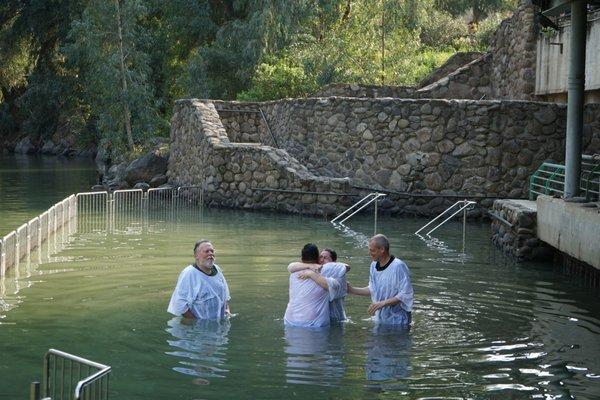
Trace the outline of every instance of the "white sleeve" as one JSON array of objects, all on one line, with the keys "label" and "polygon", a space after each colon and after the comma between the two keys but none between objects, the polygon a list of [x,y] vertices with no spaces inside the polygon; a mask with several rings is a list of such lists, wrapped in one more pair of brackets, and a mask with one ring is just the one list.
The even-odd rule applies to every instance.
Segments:
[{"label": "white sleeve", "polygon": [[184,314],[188,310],[192,311],[192,306],[197,294],[197,288],[194,288],[190,278],[189,270],[184,270],[180,275],[176,286],[171,298],[167,311],[173,315],[180,316]]},{"label": "white sleeve", "polygon": [[328,285],[328,289],[329,301],[332,301],[340,297],[341,289],[342,289],[340,284],[339,283],[336,279],[327,277],[322,277],[327,281]]},{"label": "white sleeve", "polygon": [[403,268],[399,268],[399,285],[397,294],[394,297],[400,301],[403,309],[407,311],[412,311],[413,303],[414,293],[408,269],[404,264]]}]

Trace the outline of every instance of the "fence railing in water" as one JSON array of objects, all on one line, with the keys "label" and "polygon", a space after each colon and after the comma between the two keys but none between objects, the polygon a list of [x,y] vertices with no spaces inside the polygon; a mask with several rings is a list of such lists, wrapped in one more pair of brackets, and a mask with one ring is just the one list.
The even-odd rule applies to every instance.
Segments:
[{"label": "fence railing in water", "polygon": [[78,217],[77,231],[82,233],[103,231],[108,232],[126,231],[131,232],[141,231],[145,227],[150,217],[164,221],[179,219],[182,220],[193,221],[193,216],[198,216],[202,205],[202,190],[200,186],[187,186],[172,188],[152,188],[145,192],[140,189],[114,191],[112,194],[104,192],[77,193]]},{"label": "fence railing in water", "polygon": [[30,400],[81,400],[108,400],[108,390],[111,367],[77,356],[59,350],[51,349],[46,353],[44,361],[43,380],[41,387],[38,381],[31,384],[30,395]]},{"label": "fence railing in water", "polygon": [[145,192],[141,189],[121,190],[112,193],[104,192],[87,192],[69,196],[46,211],[0,239],[0,277],[5,276],[7,270],[13,268],[18,269],[20,261],[27,258],[28,262],[34,249],[41,249],[43,244],[48,243],[47,251],[49,256],[59,250],[57,244],[62,243],[75,231],[83,233],[101,231],[109,232],[142,230],[149,219],[149,216],[163,220],[179,220],[193,221],[193,216],[198,216],[203,202],[202,190],[200,186],[184,186],[172,188],[153,188]]},{"label": "fence railing in water", "polygon": [[76,195],[72,195],[57,203],[45,212],[19,227],[14,231],[10,232],[0,240],[0,276],[4,276],[7,270],[12,267],[18,268],[20,260],[30,256],[33,250],[41,248],[42,244],[53,239],[56,246],[57,235],[68,235],[73,222],[77,217]]}]

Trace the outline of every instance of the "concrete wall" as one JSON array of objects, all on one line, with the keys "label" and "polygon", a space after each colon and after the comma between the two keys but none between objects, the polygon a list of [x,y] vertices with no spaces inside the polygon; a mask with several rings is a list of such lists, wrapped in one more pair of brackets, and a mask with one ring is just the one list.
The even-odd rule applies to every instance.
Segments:
[{"label": "concrete wall", "polygon": [[586,207],[580,204],[565,202],[561,199],[556,199],[546,196],[539,196],[537,200],[538,218],[538,237],[545,242],[563,252],[600,270],[600,213],[597,207]]},{"label": "concrete wall", "polygon": [[[535,84],[535,94],[542,95],[568,92],[568,69],[570,54],[570,19],[560,24],[560,32],[552,31],[551,35],[540,34],[537,41],[537,72]],[[592,91],[600,89],[600,11],[589,15],[586,45],[586,66],[585,87],[586,91]]]}]

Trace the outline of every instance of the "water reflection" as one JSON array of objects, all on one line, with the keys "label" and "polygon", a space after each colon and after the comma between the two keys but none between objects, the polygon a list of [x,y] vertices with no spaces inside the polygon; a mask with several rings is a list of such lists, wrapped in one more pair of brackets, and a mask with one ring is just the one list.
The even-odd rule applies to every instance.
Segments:
[{"label": "water reflection", "polygon": [[365,344],[367,354],[366,367],[366,378],[371,384],[370,386],[387,388],[396,381],[405,379],[410,376],[410,361],[412,342],[409,330],[403,329],[393,325],[375,325]]},{"label": "water reflection", "polygon": [[327,386],[338,386],[344,375],[345,367],[342,357],[343,349],[343,325],[330,326],[332,327],[314,328],[306,328],[287,326],[285,328],[286,377],[287,383]]},{"label": "water reflection", "polygon": [[179,365],[172,369],[176,371],[188,375],[197,377],[194,383],[203,384],[210,383],[209,378],[225,378],[229,371],[226,367],[227,361],[226,354],[229,341],[228,336],[230,328],[230,320],[185,320],[180,317],[175,317],[167,322],[169,326],[166,330],[175,338],[166,342],[175,350],[165,353],[180,358]]}]

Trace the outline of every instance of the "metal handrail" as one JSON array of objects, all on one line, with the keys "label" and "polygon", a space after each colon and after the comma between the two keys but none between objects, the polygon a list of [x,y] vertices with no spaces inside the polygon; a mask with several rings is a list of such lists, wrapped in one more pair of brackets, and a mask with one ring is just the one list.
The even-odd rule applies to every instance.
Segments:
[{"label": "metal handrail", "polygon": [[273,147],[279,148],[277,141],[270,128],[270,126],[262,109],[259,107],[260,114],[266,126],[267,130],[273,141],[275,146]]},{"label": "metal handrail", "polygon": [[[33,381],[31,388],[30,398],[35,400],[44,399],[52,399],[51,395],[55,395],[54,391],[51,394],[51,389],[56,390],[57,387],[50,387],[51,377],[51,370],[50,361],[51,357],[59,357],[63,360],[61,364],[62,371],[60,386],[60,399],[64,398],[65,378],[65,364],[64,360],[70,361],[69,366],[70,369],[68,374],[70,383],[72,382],[73,372],[75,368],[73,364],[75,361],[77,370],[81,372],[81,366],[85,366],[89,368],[94,368],[98,370],[92,374],[82,379],[78,379],[77,383],[73,391],[73,400],[81,400],[84,396],[86,388],[95,383],[100,384],[100,399],[108,399],[108,381],[111,370],[110,366],[89,360],[82,357],[78,356],[55,349],[49,349],[44,358],[44,373],[43,378],[42,393],[40,393],[39,387],[39,383]],[[53,367],[56,368],[56,360]],[[53,379],[54,384],[56,384],[54,377]],[[105,381],[101,380],[106,377]],[[56,370],[52,371],[56,374]],[[69,383],[68,387],[72,387]],[[106,390],[102,393],[102,389]]]},{"label": "metal handrail", "polygon": [[596,164],[591,164],[592,168],[587,172],[585,192],[586,194],[586,200],[591,200],[590,192],[594,193],[590,189],[590,184],[593,183],[593,177],[595,174],[598,178],[598,195],[600,200],[600,155],[594,155],[592,160],[597,160]]},{"label": "metal handrail", "polygon": [[456,206],[462,203],[464,205],[460,209],[430,231],[426,233],[428,235],[437,229],[461,211],[472,204],[476,204],[476,202],[467,200],[462,200],[455,203],[440,214],[432,220],[415,232],[417,236],[422,231],[438,220]]},{"label": "metal handrail", "polygon": [[331,220],[331,224],[335,222],[342,217],[355,208],[360,206],[362,206],[350,215],[343,219],[340,223],[343,223],[350,218],[376,200],[380,197],[387,196],[382,193],[370,193],[361,199],[353,205]]},{"label": "metal handrail", "polygon": [[[564,195],[565,166],[560,164],[546,162],[541,164],[539,168],[532,174],[529,180],[529,199],[534,201],[539,194],[546,194],[551,195],[555,194]],[[582,155],[580,190],[585,194],[586,200],[591,201],[595,197],[600,198],[600,183],[594,180],[596,176],[600,177],[600,155]],[[597,182],[599,186],[597,191],[592,189]]]}]

